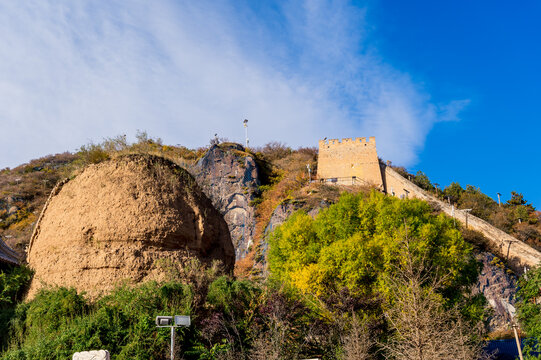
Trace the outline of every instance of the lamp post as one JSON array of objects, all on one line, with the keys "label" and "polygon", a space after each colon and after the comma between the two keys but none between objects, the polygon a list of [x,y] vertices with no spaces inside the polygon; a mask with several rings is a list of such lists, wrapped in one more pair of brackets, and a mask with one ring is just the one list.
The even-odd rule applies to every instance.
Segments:
[{"label": "lamp post", "polygon": [[249,143],[248,132],[248,120],[246,119],[244,119],[243,124],[244,124],[245,132],[245,147],[248,147]]},{"label": "lamp post", "polygon": [[171,331],[171,350],[170,354],[171,356],[171,360],[174,360],[174,352],[175,332],[175,328],[180,327],[189,327],[191,324],[191,320],[190,316],[177,315],[173,316],[156,316],[156,326],[159,328],[166,327],[170,327]]},{"label": "lamp post", "polygon": [[461,210],[465,212],[465,226],[467,230],[468,228],[468,213],[472,211],[472,209],[463,209]]},{"label": "lamp post", "polygon": [[498,192],[497,194],[498,200],[498,204],[500,208],[501,206],[501,198],[500,200],[501,193]]},{"label": "lamp post", "polygon": [[517,331],[518,325],[514,324],[512,325],[515,337],[516,342],[519,355],[520,360],[523,360],[523,357],[521,347],[521,343],[519,339],[519,337]]}]

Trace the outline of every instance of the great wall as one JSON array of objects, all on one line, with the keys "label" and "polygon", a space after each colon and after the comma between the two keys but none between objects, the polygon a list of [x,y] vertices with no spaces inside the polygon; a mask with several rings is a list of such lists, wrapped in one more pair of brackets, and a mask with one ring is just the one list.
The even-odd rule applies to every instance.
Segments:
[{"label": "great wall", "polygon": [[427,201],[437,208],[481,234],[488,240],[491,251],[506,261],[511,268],[519,274],[541,262],[541,252],[479,218],[467,213],[466,211],[457,209],[427,192],[399,174],[389,166],[380,161],[377,154],[375,137],[370,137],[367,142],[365,138],[320,140],[319,145],[318,170],[318,179],[324,182],[348,185],[353,184],[362,184],[371,185],[389,195],[404,198],[412,197]]}]

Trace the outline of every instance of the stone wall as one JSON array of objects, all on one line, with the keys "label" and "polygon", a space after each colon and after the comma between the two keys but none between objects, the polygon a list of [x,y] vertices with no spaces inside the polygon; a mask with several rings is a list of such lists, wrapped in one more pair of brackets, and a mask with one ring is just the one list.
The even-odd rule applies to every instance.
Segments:
[{"label": "stone wall", "polygon": [[530,268],[540,263],[541,259],[541,253],[528,245],[483,220],[465,212],[457,209],[445,202],[433,196],[403,177],[391,168],[381,163],[385,189],[388,194],[403,198],[412,197],[424,200],[435,205],[448,215],[454,217],[465,225],[467,223],[469,228],[479,232],[485,236],[490,243],[491,251],[495,252],[499,257],[507,261],[508,265],[519,274],[524,272],[524,268]]},{"label": "stone wall", "polygon": [[337,179],[338,183],[349,182],[353,179],[357,179],[371,185],[382,188],[383,184],[376,148],[375,137],[370,137],[367,142],[366,138],[344,139],[321,140],[319,143],[318,166],[318,178],[322,180],[327,179]]}]

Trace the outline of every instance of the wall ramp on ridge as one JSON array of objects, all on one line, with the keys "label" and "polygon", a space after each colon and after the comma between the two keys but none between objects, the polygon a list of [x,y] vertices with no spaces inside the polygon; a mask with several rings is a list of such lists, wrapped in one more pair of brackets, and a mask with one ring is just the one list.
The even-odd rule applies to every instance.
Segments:
[{"label": "wall ramp on ridge", "polygon": [[403,177],[390,167],[380,163],[382,172],[385,190],[389,194],[401,197],[412,197],[424,200],[430,203],[435,203],[444,212],[448,215],[453,217],[465,224],[467,219],[468,228],[472,229],[484,235],[490,244],[491,250],[495,252],[501,258],[507,261],[508,265],[518,274],[522,274],[525,270],[538,265],[541,263],[541,253],[527,244],[497,228],[485,221],[462,210],[455,209],[450,205],[432,195],[427,192]]}]

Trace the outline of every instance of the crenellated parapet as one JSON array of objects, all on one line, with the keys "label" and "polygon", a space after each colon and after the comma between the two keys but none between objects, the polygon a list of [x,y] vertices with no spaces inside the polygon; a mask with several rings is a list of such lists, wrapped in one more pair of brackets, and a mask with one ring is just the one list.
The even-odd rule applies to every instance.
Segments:
[{"label": "crenellated parapet", "polygon": [[319,140],[319,147],[321,148],[326,146],[329,147],[352,146],[366,147],[371,146],[375,148],[376,144],[375,137],[368,137],[368,141],[366,137],[358,137],[354,138],[332,139]]},{"label": "crenellated parapet", "polygon": [[361,179],[366,183],[372,184],[377,187],[382,187],[383,184],[376,147],[376,142],[375,137],[359,137],[355,138],[331,139],[319,140],[318,170],[318,178],[323,179],[346,178],[352,178]]}]

